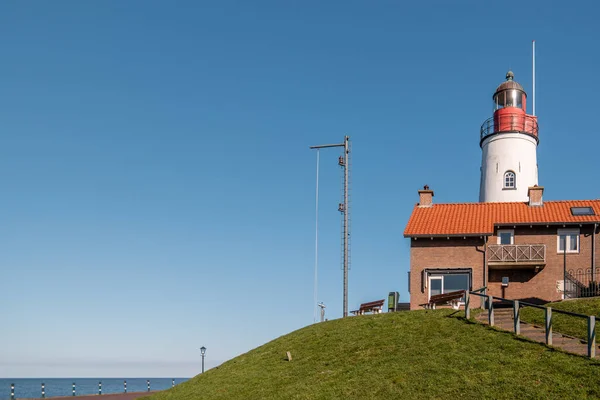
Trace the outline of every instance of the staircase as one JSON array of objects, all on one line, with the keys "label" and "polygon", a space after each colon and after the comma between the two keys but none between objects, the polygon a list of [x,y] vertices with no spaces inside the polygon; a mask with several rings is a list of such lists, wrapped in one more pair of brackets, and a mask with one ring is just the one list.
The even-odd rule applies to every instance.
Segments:
[{"label": "staircase", "polygon": [[[585,356],[587,355],[587,344],[580,339],[558,333],[553,331],[552,336],[552,346],[567,352]],[[494,308],[494,327],[503,330],[514,332],[513,308]],[[545,343],[545,330],[544,326],[538,326],[523,322],[520,322],[520,335],[527,338],[538,342]],[[484,324],[488,324],[488,311],[487,310],[477,315],[475,319]],[[596,358],[600,360],[600,346],[598,346],[596,352]]]}]

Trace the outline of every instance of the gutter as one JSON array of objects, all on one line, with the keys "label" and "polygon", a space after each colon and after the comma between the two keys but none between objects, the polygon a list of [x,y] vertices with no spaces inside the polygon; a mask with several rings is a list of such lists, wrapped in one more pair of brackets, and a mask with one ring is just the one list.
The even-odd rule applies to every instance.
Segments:
[{"label": "gutter", "polygon": [[416,235],[406,234],[403,235],[404,238],[452,238],[469,237],[473,237],[490,236],[494,233],[486,232],[484,233],[468,233],[446,234],[420,234]]},{"label": "gutter", "polygon": [[600,221],[570,221],[566,222],[528,222],[512,223],[510,222],[494,223],[494,227],[513,226],[539,226],[570,225],[580,225],[590,223],[596,224],[600,223]]}]

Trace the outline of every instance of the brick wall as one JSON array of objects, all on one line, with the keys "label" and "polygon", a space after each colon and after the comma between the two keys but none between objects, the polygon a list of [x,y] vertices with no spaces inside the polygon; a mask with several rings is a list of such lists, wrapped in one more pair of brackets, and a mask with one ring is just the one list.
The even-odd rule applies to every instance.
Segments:
[{"label": "brick wall", "polygon": [[[535,302],[542,302],[558,300],[562,299],[562,292],[557,291],[557,282],[563,280],[564,274],[564,256],[562,252],[558,253],[557,240],[557,231],[563,226],[539,227],[505,227],[514,229],[514,238],[515,244],[546,244],[546,265],[536,273],[533,268],[513,269],[490,269],[488,284],[488,293],[496,296]],[[592,226],[577,226],[580,230],[580,253],[567,253],[567,269],[578,268],[586,269],[591,268],[592,258]],[[503,276],[509,277],[509,285],[503,289],[500,284]],[[497,236],[491,236],[488,243],[497,244]],[[599,260],[598,255],[598,235],[596,235],[596,260]]]},{"label": "brick wall", "polygon": [[[488,293],[494,296],[542,302],[562,299],[562,293],[557,290],[557,281],[563,281],[563,254],[558,252],[557,243],[557,230],[563,226],[540,227],[504,227],[515,230],[515,244],[546,244],[546,265],[536,273],[534,267],[518,268],[490,269],[488,277]],[[427,302],[428,290],[422,290],[423,270],[427,268],[472,268],[472,288],[476,289],[484,286],[484,238],[462,238],[427,238],[411,239],[410,263],[411,267],[410,284],[410,309],[418,309],[420,304]],[[567,253],[567,269],[585,269],[592,267],[592,237],[596,243],[596,266],[600,269],[600,234],[592,235],[593,227],[584,225],[580,228],[580,253]],[[509,276],[509,286],[503,289],[501,285],[502,276]],[[497,244],[497,236],[490,236],[488,244]]]},{"label": "brick wall", "polygon": [[411,264],[410,285],[411,289],[410,298],[410,305],[411,309],[418,309],[420,304],[428,302],[428,289],[422,290],[422,282],[423,270],[427,268],[472,268],[472,288],[476,289],[483,286],[483,258],[484,238],[467,238],[436,238],[432,240],[428,238],[411,239],[411,250],[410,254]]}]

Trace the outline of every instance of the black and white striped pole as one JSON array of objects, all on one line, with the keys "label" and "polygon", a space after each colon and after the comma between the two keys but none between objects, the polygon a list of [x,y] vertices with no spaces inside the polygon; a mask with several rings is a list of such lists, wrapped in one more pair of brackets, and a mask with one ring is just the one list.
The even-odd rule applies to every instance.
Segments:
[{"label": "black and white striped pole", "polygon": [[149,393],[150,389],[150,380],[147,380],[147,390]]},{"label": "black and white striped pole", "polygon": [[99,385],[99,393],[97,394],[102,395],[102,383],[100,380]]},{"label": "black and white striped pole", "polygon": [[176,386],[175,385],[175,381],[176,380],[172,379],[172,387]]},{"label": "black and white striped pole", "polygon": [[11,383],[11,396],[10,398],[11,400],[15,400],[15,384],[13,383]]},{"label": "black and white striped pole", "polygon": [[124,382],[124,393],[127,393],[127,383],[125,379]]},{"label": "black and white striped pole", "polygon": [[76,386],[75,382],[73,382],[72,387],[72,396],[75,396],[76,394]]},{"label": "black and white striped pole", "polygon": [[41,386],[41,398],[45,398],[45,385],[42,381]]}]

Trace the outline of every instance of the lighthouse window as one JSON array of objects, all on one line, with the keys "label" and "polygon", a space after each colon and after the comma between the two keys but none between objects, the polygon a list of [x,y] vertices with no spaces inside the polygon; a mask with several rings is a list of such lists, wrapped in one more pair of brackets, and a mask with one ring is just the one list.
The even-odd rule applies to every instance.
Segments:
[{"label": "lighthouse window", "polygon": [[516,176],[514,172],[512,171],[507,171],[504,175],[504,188],[508,189],[512,189],[516,188]]},{"label": "lighthouse window", "polygon": [[516,102],[516,91],[513,90],[505,94],[507,94],[508,95],[506,101],[506,106],[509,107],[514,107]]},{"label": "lighthouse window", "polygon": [[495,110],[501,109],[505,107],[512,107],[523,108],[523,101],[524,95],[522,91],[516,90],[506,90],[497,94],[494,98],[494,104]]}]

